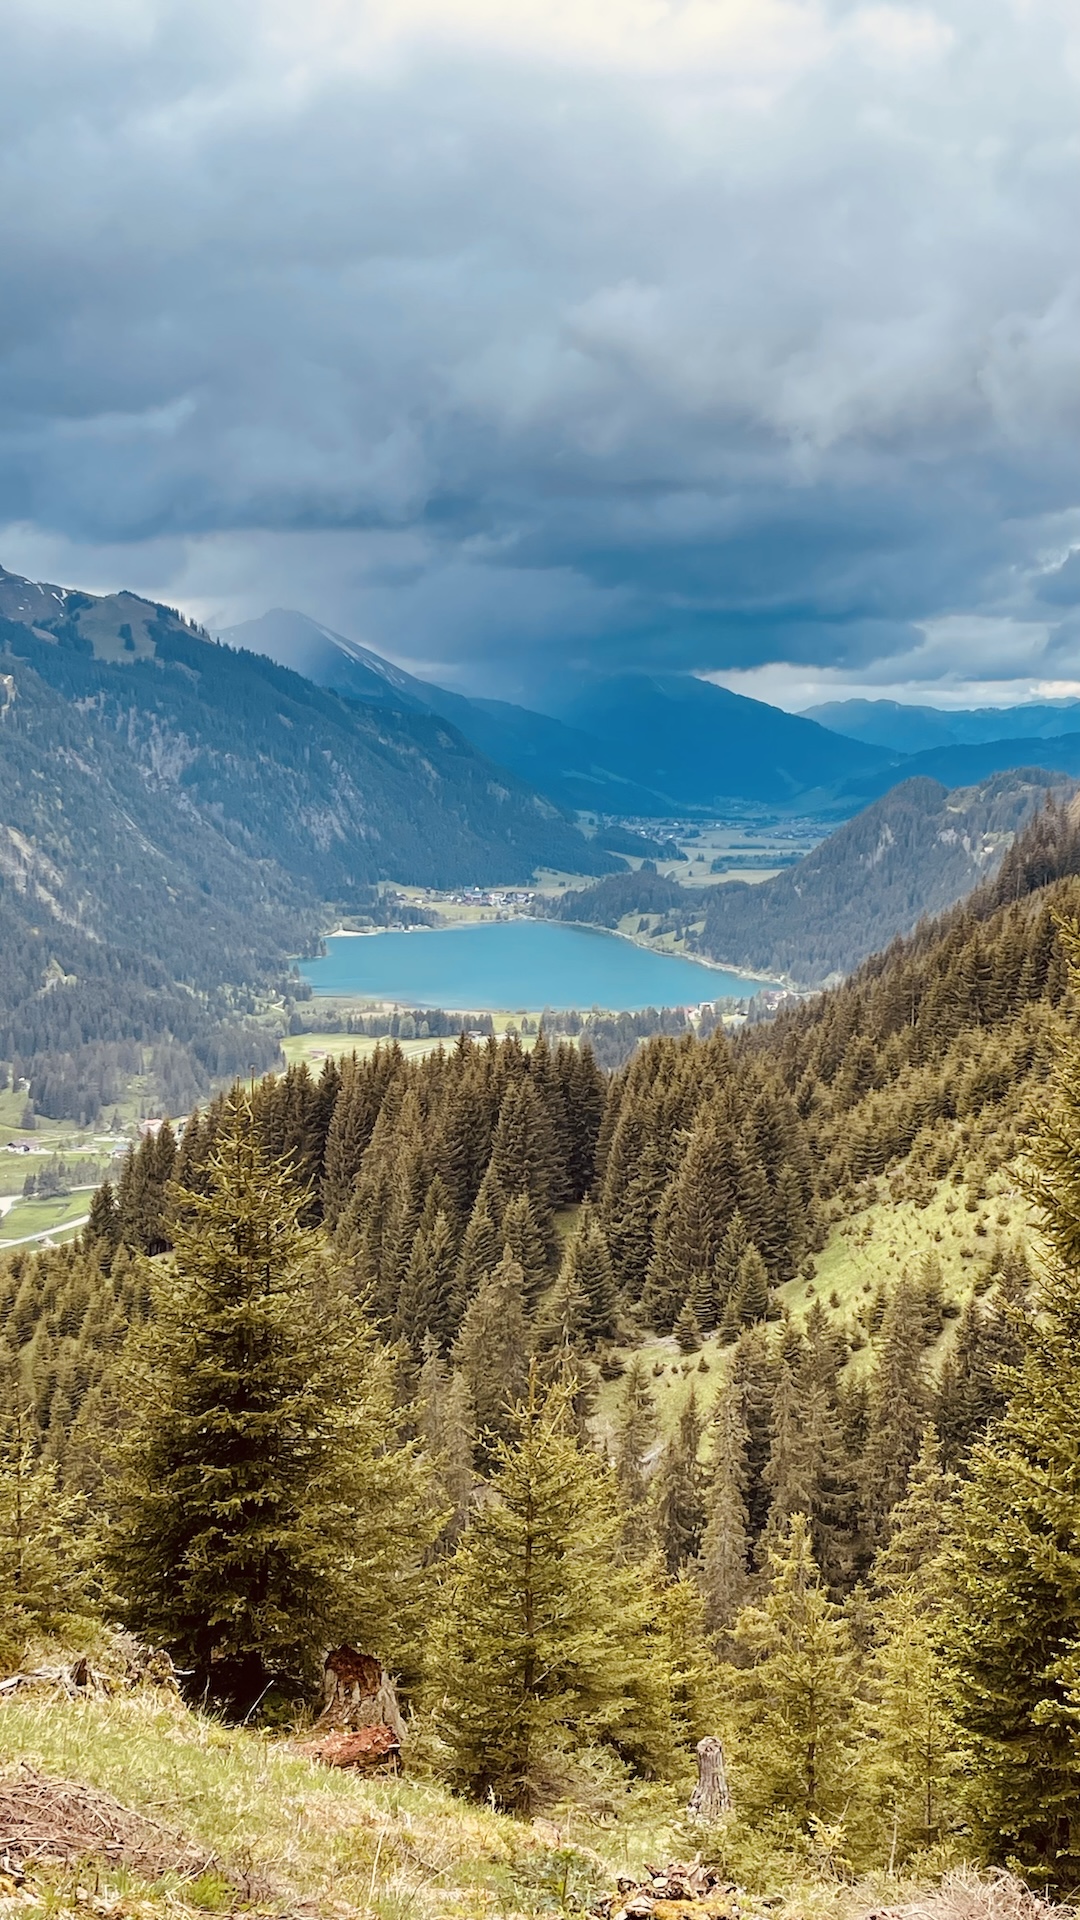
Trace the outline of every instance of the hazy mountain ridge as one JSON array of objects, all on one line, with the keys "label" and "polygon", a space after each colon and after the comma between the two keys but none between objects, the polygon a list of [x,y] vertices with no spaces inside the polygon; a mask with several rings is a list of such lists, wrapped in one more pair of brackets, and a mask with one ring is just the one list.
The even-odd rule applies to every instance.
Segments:
[{"label": "hazy mountain ridge", "polygon": [[711,808],[731,799],[786,805],[806,794],[889,763],[885,749],[848,741],[813,722],[689,675],[627,674],[568,688],[555,707],[558,717],[595,737],[614,771],[652,785],[674,807]]},{"label": "hazy mountain ridge", "polygon": [[937,747],[918,754],[896,757],[887,767],[860,773],[844,781],[836,790],[833,804],[848,813],[855,805],[864,805],[888,792],[898,780],[924,776],[950,787],[968,786],[988,779],[997,774],[1035,766],[1072,777],[1080,776],[1080,731],[1035,740],[1030,738],[1010,738],[975,744]]},{"label": "hazy mountain ridge", "polygon": [[855,699],[825,703],[803,710],[803,716],[849,738],[884,747],[894,753],[915,754],[941,747],[984,744],[1000,740],[1045,739],[1080,730],[1080,702],[1066,699],[1001,708],[946,709],[887,700]]},{"label": "hazy mountain ridge", "polygon": [[606,768],[598,741],[550,716],[502,701],[470,697],[413,676],[350,639],[294,610],[274,609],[262,616],[220,632],[221,641],[262,654],[351,699],[436,714],[451,722],[477,750],[565,807],[616,814],[664,815],[667,802],[645,787]]},{"label": "hazy mountain ridge", "polygon": [[655,675],[630,674],[582,681],[572,677],[544,695],[543,711],[452,691],[409,674],[303,614],[279,609],[221,633],[222,640],[263,652],[351,698],[425,707],[451,721],[479,750],[568,807],[611,814],[661,818],[686,810],[699,811],[731,801],[789,804],[811,790],[831,790],[846,778],[890,763],[886,749],[846,741],[827,728],[685,674]]}]

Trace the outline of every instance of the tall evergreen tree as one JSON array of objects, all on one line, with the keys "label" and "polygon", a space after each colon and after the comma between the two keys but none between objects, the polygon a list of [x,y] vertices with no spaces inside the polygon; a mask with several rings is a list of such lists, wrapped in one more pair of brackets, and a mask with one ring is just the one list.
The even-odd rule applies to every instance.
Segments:
[{"label": "tall evergreen tree", "polygon": [[457,1249],[452,1226],[445,1212],[439,1209],[428,1226],[422,1219],[414,1238],[407,1268],[399,1290],[394,1326],[395,1336],[406,1343],[418,1360],[426,1336],[431,1334],[440,1342],[445,1341],[452,1323],[452,1297],[457,1266]]},{"label": "tall evergreen tree", "polygon": [[494,1442],[512,1431],[512,1408],[524,1391],[528,1370],[529,1329],[523,1296],[524,1276],[508,1247],[491,1275],[474,1296],[466,1312],[454,1347],[454,1360],[467,1389],[477,1438],[478,1461],[481,1465],[493,1457]]},{"label": "tall evergreen tree", "polygon": [[703,1433],[703,1422],[694,1389],[692,1385],[676,1431],[663,1450],[650,1491],[656,1542],[669,1572],[675,1574],[698,1555],[705,1521],[704,1494],[704,1473],[699,1457]]},{"label": "tall evergreen tree", "polygon": [[527,1814],[565,1788],[567,1762],[575,1748],[605,1742],[639,1763],[656,1765],[670,1754],[671,1736],[665,1690],[650,1671],[650,1608],[635,1571],[618,1559],[619,1515],[610,1470],[577,1443],[563,1390],[542,1393],[535,1368],[524,1399],[514,1415],[508,1439],[498,1443],[494,1459],[494,1498],[480,1507],[452,1562],[431,1663],[435,1715],[449,1750],[452,1781],[472,1795]]},{"label": "tall evergreen tree", "polygon": [[747,1473],[746,1454],[748,1439],[741,1388],[730,1382],[719,1398],[711,1424],[713,1439],[713,1460],[705,1500],[705,1522],[698,1576],[704,1597],[706,1626],[712,1634],[729,1633],[749,1593],[751,1539],[746,1498]]},{"label": "tall evergreen tree", "polygon": [[173,1229],[175,1262],[156,1276],[153,1328],[140,1342],[129,1380],[119,1479],[115,1486],[108,1555],[132,1626],[170,1648],[214,1699],[247,1710],[274,1680],[288,1684],[312,1675],[326,1640],[355,1636],[387,1657],[402,1657],[415,1616],[415,1574],[427,1536],[430,1510],[412,1454],[394,1443],[394,1372],[323,1259],[318,1238],[299,1224],[303,1201],[287,1162],[269,1160],[259,1142],[246,1098],[234,1089],[214,1150],[207,1194],[188,1196]]},{"label": "tall evergreen tree", "polygon": [[623,1543],[628,1557],[635,1560],[645,1559],[653,1547],[654,1534],[648,1500],[648,1462],[658,1434],[657,1414],[641,1354],[634,1353],[627,1366],[615,1429],[614,1468],[623,1519]]},{"label": "tall evergreen tree", "polygon": [[0,1422],[0,1661],[18,1661],[32,1635],[59,1633],[85,1623],[89,1610],[88,1600],[85,1502],[62,1488],[55,1465],[42,1461],[28,1412],[16,1398],[12,1413]]},{"label": "tall evergreen tree", "polygon": [[803,1514],[794,1514],[783,1546],[771,1556],[771,1587],[760,1605],[745,1607],[736,1624],[733,1642],[747,1666],[730,1671],[739,1719],[737,1794],[748,1819],[761,1819],[783,1808],[806,1828],[815,1820],[841,1818],[851,1791],[853,1756],[853,1713],[856,1691],[856,1658],[841,1609],[828,1598],[813,1558],[808,1522]]},{"label": "tall evergreen tree", "polygon": [[613,1337],[616,1329],[616,1289],[606,1235],[587,1201],[582,1207],[577,1226],[565,1249],[552,1310],[562,1326],[566,1338],[580,1343],[587,1349]]},{"label": "tall evergreen tree", "polygon": [[869,1678],[871,1701],[867,1717],[871,1737],[868,1774],[882,1835],[890,1835],[889,1852],[896,1863],[938,1842],[957,1813],[959,1779],[956,1733],[949,1705],[948,1678],[941,1648],[941,1628],[949,1608],[949,1582],[944,1556],[956,1483],[942,1468],[940,1443],[932,1427],[927,1427],[906,1495],[893,1514],[891,1537],[874,1562],[874,1646]]},{"label": "tall evergreen tree", "polygon": [[473,1484],[473,1451],[472,1412],[466,1383],[461,1372],[452,1371],[440,1353],[435,1339],[429,1335],[424,1344],[424,1354],[418,1382],[416,1408],[417,1430],[432,1483],[437,1505],[445,1509],[445,1516],[434,1549],[441,1555],[453,1550],[466,1525]]},{"label": "tall evergreen tree", "polygon": [[[969,1784],[966,1812],[978,1843],[990,1859],[1013,1858],[1058,1888],[1080,1885],[1080,1755],[1075,1738],[1080,1695],[1080,1546],[1076,1523],[1080,1499],[1080,1047],[1071,1031],[1059,1046],[1054,1099],[1034,1143],[1033,1193],[1039,1208],[1048,1266],[1012,1397],[999,1427],[971,1455],[971,1478],[963,1490],[956,1546],[950,1566],[951,1599],[946,1626],[955,1713],[960,1724],[964,1765]],[[1060,927],[1074,991],[1080,984],[1080,927],[1073,923]]]},{"label": "tall evergreen tree", "polygon": [[505,1244],[496,1219],[483,1201],[478,1199],[465,1229],[456,1271],[452,1300],[452,1318],[455,1328],[459,1328],[469,1304],[497,1266]]},{"label": "tall evergreen tree", "polygon": [[919,1453],[921,1437],[929,1413],[930,1397],[924,1362],[926,1334],[920,1298],[915,1287],[907,1279],[901,1281],[887,1302],[869,1391],[869,1428],[863,1464],[865,1508],[872,1546],[879,1547],[887,1538],[892,1510],[905,1495],[909,1473]]}]

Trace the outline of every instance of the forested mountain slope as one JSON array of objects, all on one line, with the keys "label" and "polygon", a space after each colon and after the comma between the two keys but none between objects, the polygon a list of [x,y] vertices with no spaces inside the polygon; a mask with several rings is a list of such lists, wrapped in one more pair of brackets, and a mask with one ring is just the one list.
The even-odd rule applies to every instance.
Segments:
[{"label": "forested mountain slope", "polygon": [[268,656],[318,684],[354,700],[378,702],[444,717],[481,753],[562,806],[617,815],[663,815],[668,804],[636,779],[615,773],[598,741],[554,718],[507,702],[467,696],[416,677],[296,610],[274,609],[222,632],[219,637],[229,645]]},{"label": "forested mountain slope", "polygon": [[850,969],[898,935],[910,932],[921,917],[942,912],[993,872],[1013,837],[1056,787],[1071,792],[1072,783],[1035,768],[995,775],[978,786],[951,790],[927,778],[907,780],[832,834],[794,867],[755,887],[736,880],[709,891],[704,924],[695,944],[711,958],[767,972],[785,974],[808,986]]},{"label": "forested mountain slope", "polygon": [[[1046,1729],[1076,1636],[1071,1523],[1051,1553],[1045,1515],[1072,1513],[1079,1484],[1075,1265],[1080,959],[1080,807],[1043,810],[974,896],[867,963],[844,985],[736,1038],[655,1037],[611,1078],[581,1048],[469,1042],[408,1061],[395,1045],[234,1090],[189,1125],[179,1148],[166,1128],[129,1155],[117,1188],[101,1188],[82,1244],[4,1263],[0,1411],[17,1412],[42,1464],[0,1469],[25,1503],[90,1493],[107,1526],[110,1608],[192,1669],[198,1686],[236,1716],[312,1676],[313,1648],[347,1629],[394,1661],[422,1710],[426,1761],[460,1792],[530,1813],[547,1797],[679,1780],[703,1731],[723,1732],[737,1804],[722,1841],[740,1874],[801,1858],[830,1822],[829,1858],[883,1869],[944,1845],[1078,1879],[1080,1854],[1044,1814],[1049,1795],[1080,1792],[1075,1748]],[[945,1290],[932,1253],[913,1271],[881,1261],[878,1294],[854,1315],[810,1291],[824,1237],[868,1198],[924,1208],[944,1187],[984,1233],[963,1300]],[[979,1202],[1035,1137],[1057,1264],[1034,1297],[1027,1233],[991,1234]],[[790,1718],[793,1646],[825,1727],[808,1763],[805,1716]],[[660,1422],[674,1360],[684,1374],[678,1422]],[[1058,1130],[1035,1128],[1056,1057]],[[1026,1369],[1004,1426],[1006,1364]],[[616,1402],[596,1447],[599,1379]],[[24,1617],[58,1603],[39,1587],[19,1601]],[[126,1319],[147,1328],[118,1367]],[[536,1661],[538,1611],[559,1622]],[[104,1475],[103,1432],[128,1436]],[[910,1733],[932,1725],[932,1752]]]},{"label": "forested mountain slope", "polygon": [[853,967],[897,936],[910,932],[922,916],[942,912],[994,871],[1014,836],[1053,792],[1071,793],[1073,784],[1035,768],[993,777],[979,787],[951,791],[925,778],[905,782],[834,832],[792,868],[756,885],[734,879],[709,888],[690,888],[655,872],[651,863],[560,894],[541,909],[558,918],[638,933],[641,916],[652,916],[652,930],[680,932],[689,947],[717,961],[812,986]]},{"label": "forested mountain slope", "polygon": [[269,1066],[277,1047],[242,1018],[252,989],[275,984],[287,971],[287,958],[311,943],[332,906],[370,907],[372,883],[387,877],[441,885],[526,879],[542,860],[600,873],[618,863],[582,837],[551,804],[489,765],[439,717],[346,702],[264,659],[213,644],[168,610],[126,595],[96,599],[0,576],[0,654],[3,699],[0,738],[0,1044],[45,1113],[90,1119],[140,1063],[139,1048],[153,1046],[162,1098],[176,1112],[207,1091],[208,1074]]}]

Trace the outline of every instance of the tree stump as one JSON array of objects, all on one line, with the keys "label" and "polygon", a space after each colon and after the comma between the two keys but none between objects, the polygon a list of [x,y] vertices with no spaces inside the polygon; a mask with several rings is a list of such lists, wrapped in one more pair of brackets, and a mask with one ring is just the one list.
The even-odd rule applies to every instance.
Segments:
[{"label": "tree stump", "polygon": [[722,1743],[717,1736],[706,1736],[698,1744],[696,1749],[698,1780],[688,1805],[688,1813],[695,1818],[709,1822],[716,1821],[733,1810]]},{"label": "tree stump", "polygon": [[392,1681],[377,1658],[345,1646],[330,1651],[324,1663],[324,1707],[313,1731],[317,1734],[326,1731],[354,1731],[363,1727],[385,1725],[390,1729],[399,1745],[405,1738],[406,1732]]}]

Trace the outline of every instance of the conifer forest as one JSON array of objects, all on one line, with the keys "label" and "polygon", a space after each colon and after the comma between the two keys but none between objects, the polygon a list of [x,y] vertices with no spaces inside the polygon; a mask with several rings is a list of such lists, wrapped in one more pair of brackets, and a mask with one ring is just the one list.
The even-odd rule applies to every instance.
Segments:
[{"label": "conifer forest", "polygon": [[[731,1809],[695,1828],[694,1848],[736,1883],[763,1891],[796,1877],[1007,1868],[1059,1898],[1080,1886],[1080,838],[1073,811],[1048,807],[1016,842],[993,880],[835,987],[740,1032],[656,1034],[606,1072],[583,1036],[455,1038],[409,1058],[393,1039],[231,1088],[191,1116],[179,1139],[167,1124],[132,1148],[70,1245],[8,1253],[1,1269],[0,1654],[14,1672],[42,1645],[93,1646],[104,1632],[169,1654],[186,1698],[222,1723],[293,1729],[317,1701],[327,1648],[362,1648],[396,1680],[407,1774],[448,1787],[456,1801],[533,1819],[570,1802],[617,1810],[642,1791],[686,1805],[699,1741],[722,1741]],[[831,1235],[940,1199],[985,1227],[958,1294],[931,1250],[906,1267],[884,1255],[854,1307],[814,1284]],[[994,1197],[1009,1189],[1020,1204],[994,1222]]]}]

